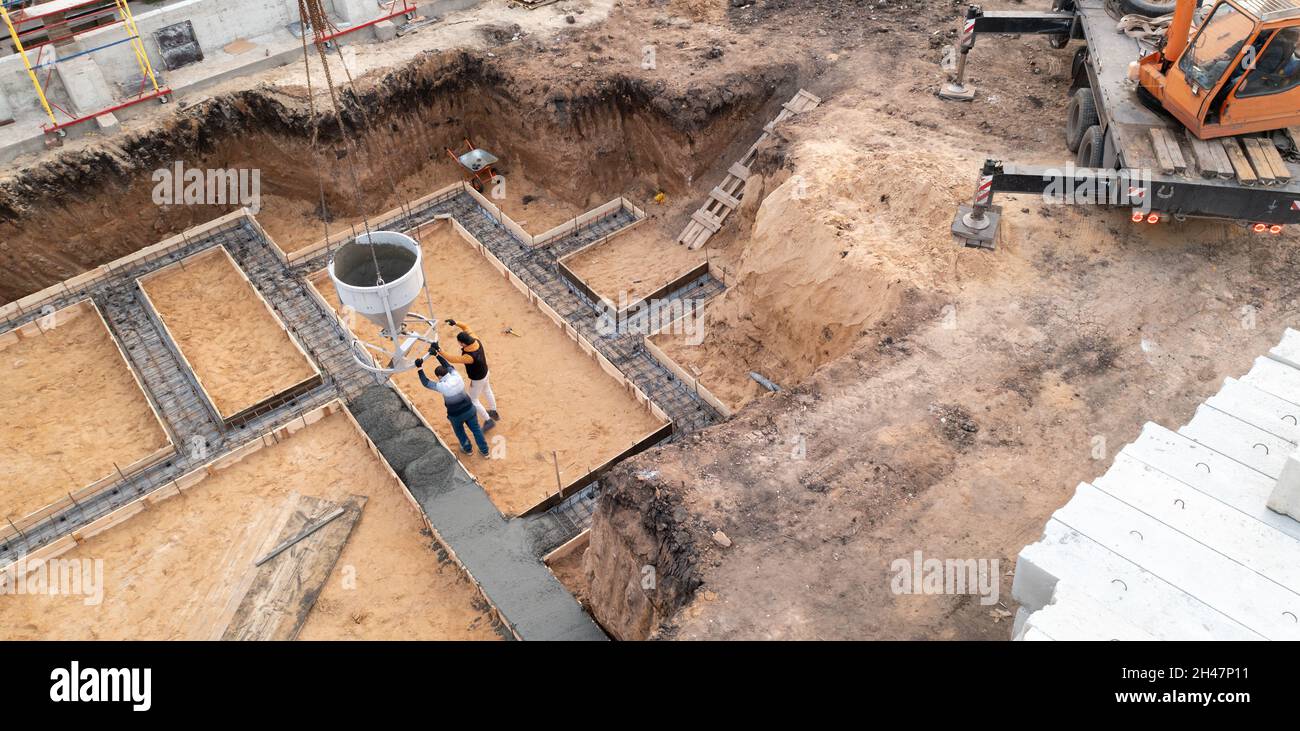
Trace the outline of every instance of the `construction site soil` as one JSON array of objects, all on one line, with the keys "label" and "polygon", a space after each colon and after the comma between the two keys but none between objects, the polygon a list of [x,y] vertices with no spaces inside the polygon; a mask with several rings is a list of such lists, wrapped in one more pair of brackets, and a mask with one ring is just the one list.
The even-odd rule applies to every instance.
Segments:
[{"label": "construction site soil", "polygon": [[[495,505],[506,515],[517,515],[542,502],[564,486],[608,461],[663,425],[519,291],[445,221],[422,227],[420,237],[427,284],[437,301],[438,317],[464,321],[484,343],[490,367],[490,379],[502,418],[488,434],[492,457],[463,454],[447,419],[442,396],[422,386],[415,371],[400,374],[394,379],[425,419],[483,485]],[[348,325],[356,335],[382,347],[387,344],[373,323],[353,315]],[[327,278],[313,281],[320,294],[337,310],[339,301]],[[441,341],[451,354],[460,353],[454,337],[460,329],[442,325]],[[425,370],[433,378],[433,361]]]},{"label": "construction site soil", "polygon": [[85,302],[41,319],[45,332],[0,347],[0,476],[0,516],[14,520],[54,503],[168,446],[167,435],[96,310]]},{"label": "construction site soil", "polygon": [[311,378],[316,372],[305,354],[294,344],[286,330],[224,250],[219,247],[196,255],[141,281],[141,286],[220,415],[230,417]]},{"label": "construction site soil", "polygon": [[[1006,198],[1002,239],[996,252],[957,249],[947,230],[956,204],[969,197],[985,157],[1053,165],[1070,158],[1061,132],[1072,49],[1052,50],[1034,37],[984,39],[971,56],[971,81],[980,92],[971,105],[938,100],[944,46],[952,43],[963,2],[758,0],[740,8],[722,0],[624,0],[600,23],[466,52],[430,52],[360,78],[348,110],[368,109],[370,132],[353,152],[342,148],[334,124],[321,129],[324,150],[313,154],[305,94],[288,70],[267,85],[215,94],[150,128],[43,160],[9,176],[0,193],[0,297],[12,299],[225,211],[151,205],[149,171],[179,158],[194,166],[261,168],[265,193],[260,220],[280,243],[320,239],[326,210],[336,226],[432,191],[458,173],[444,150],[468,138],[501,156],[507,181],[520,176],[567,215],[622,193],[643,206],[663,190],[662,231],[674,234],[793,91],[804,86],[825,102],[785,123],[761,150],[741,204],[706,252],[728,262],[727,291],[710,305],[702,344],[665,343],[673,355],[740,411],[732,420],[624,462],[603,480],[579,593],[603,627],[619,638],[1008,638],[1012,568],[1019,548],[1037,539],[1045,519],[1149,420],[1173,425],[1297,321],[1300,262],[1295,233],[1261,238],[1234,226],[1204,222],[1135,227],[1124,211],[1060,208],[1036,198]],[[1002,565],[1001,601],[987,607],[971,596],[897,595],[890,590],[890,563],[919,551],[938,558],[997,558]],[[748,376],[751,370],[777,382],[783,391],[769,395]],[[354,161],[366,196],[352,196],[348,159]],[[326,168],[324,210],[310,160]],[[641,588],[644,566],[655,567],[654,589]],[[646,235],[646,259],[665,242]],[[543,215],[519,214],[536,233]],[[655,47],[653,68],[644,68],[645,46]],[[1022,8],[1021,3],[998,0],[989,8]]]},{"label": "construction site soil", "polygon": [[344,413],[337,412],[295,433],[286,441],[266,447],[213,474],[179,496],[172,497],[87,540],[60,558],[102,560],[103,597],[30,593],[7,596],[0,603],[0,617],[10,639],[219,639],[255,560],[266,551],[274,522],[294,493],[338,501],[355,494],[367,497],[364,510],[299,633],[299,639],[493,639],[500,636],[492,613],[477,589],[433,540],[395,478]]}]

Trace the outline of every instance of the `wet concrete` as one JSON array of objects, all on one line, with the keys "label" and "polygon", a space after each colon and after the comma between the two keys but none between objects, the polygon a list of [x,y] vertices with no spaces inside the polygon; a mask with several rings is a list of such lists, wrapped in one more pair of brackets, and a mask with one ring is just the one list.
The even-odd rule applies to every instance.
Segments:
[{"label": "wet concrete", "polygon": [[536,551],[537,535],[531,535],[528,520],[506,521],[487,497],[486,492],[462,469],[454,456],[438,443],[432,432],[418,423],[395,392],[385,385],[365,389],[349,405],[357,420],[413,494],[441,539],[445,542],[519,637],[528,640],[604,640],[605,635],[543,564]]}]

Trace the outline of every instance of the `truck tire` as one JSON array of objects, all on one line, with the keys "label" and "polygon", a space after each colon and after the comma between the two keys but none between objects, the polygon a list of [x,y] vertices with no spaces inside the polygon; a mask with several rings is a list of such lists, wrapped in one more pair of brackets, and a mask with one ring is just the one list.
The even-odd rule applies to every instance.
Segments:
[{"label": "truck tire", "polygon": [[1101,168],[1105,142],[1105,135],[1100,125],[1092,125],[1086,129],[1077,152],[1076,163],[1078,167],[1095,168]]},{"label": "truck tire", "polygon": [[1099,120],[1091,88],[1081,88],[1076,90],[1069,101],[1065,126],[1065,134],[1068,149],[1073,152],[1077,152],[1085,134],[1089,128],[1098,124]]},{"label": "truck tire", "polygon": [[1151,17],[1157,17],[1173,13],[1176,5],[1176,0],[1118,0],[1121,11],[1126,14],[1136,14]]}]

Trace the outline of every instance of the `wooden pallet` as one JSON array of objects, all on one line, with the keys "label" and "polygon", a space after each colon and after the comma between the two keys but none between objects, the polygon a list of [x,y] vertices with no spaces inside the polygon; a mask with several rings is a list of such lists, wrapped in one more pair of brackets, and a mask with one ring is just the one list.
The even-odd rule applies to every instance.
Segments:
[{"label": "wooden pallet", "polygon": [[750,173],[749,169],[757,155],[759,146],[773,134],[776,126],[794,115],[813,109],[821,103],[821,99],[802,89],[791,100],[783,104],[781,110],[774,119],[764,126],[764,131],[738,162],[731,166],[724,181],[710,191],[709,198],[702,207],[693,214],[677,241],[692,250],[700,248],[719,230],[731,212],[738,207],[743,197],[744,187]]}]

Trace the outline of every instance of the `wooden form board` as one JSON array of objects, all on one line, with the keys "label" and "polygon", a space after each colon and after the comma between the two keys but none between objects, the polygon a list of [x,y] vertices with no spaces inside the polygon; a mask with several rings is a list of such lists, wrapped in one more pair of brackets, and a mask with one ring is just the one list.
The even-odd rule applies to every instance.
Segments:
[{"label": "wooden form board", "polygon": [[[202,251],[154,271],[136,280],[141,297],[168,339],[173,344],[183,363],[193,376],[206,403],[225,425],[234,425],[246,420],[260,411],[265,405],[289,396],[300,394],[322,383],[322,376],[319,366],[308,354],[292,331],[287,327],[273,308],[224,246],[220,245]],[[313,373],[306,378],[283,389],[267,394],[253,403],[228,414],[222,412],[203,383],[201,375],[188,359],[181,344],[173,335],[164,318],[149,295],[145,283],[157,278],[176,268],[183,268],[188,261],[191,265],[198,259],[209,256],[223,256],[228,264],[238,273],[244,284],[255,296],[276,325],[282,330],[303,361],[309,365]]]},{"label": "wooden form board", "polygon": [[[286,264],[293,265],[310,259],[350,240],[363,231],[358,231],[355,226],[343,226],[337,231],[307,246],[291,252],[286,252],[263,231],[263,234],[272,245],[271,250]],[[429,194],[370,219],[372,230],[380,230],[404,219],[412,212],[440,198],[458,194],[463,190],[473,190],[463,182],[458,182],[439,189]]]},{"label": "wooden form board", "polygon": [[689,389],[693,391],[720,414],[725,419],[730,418],[733,413],[732,409],[715,396],[700,382],[698,378],[688,372],[648,338],[644,341],[644,347],[649,355],[673,374]]},{"label": "wooden form board", "polygon": [[128,464],[119,466],[102,477],[54,502],[13,521],[6,521],[0,529],[0,541],[11,539],[21,531],[37,524],[64,510],[71,508],[120,483],[127,478],[162,461],[176,452],[177,439],[170,426],[162,416],[155,402],[132,363],[126,355],[96,303],[87,298],[50,313],[0,336],[0,351],[23,340],[54,334],[59,326],[75,317],[94,315],[113,344],[124,367],[131,375],[167,441],[164,446]]},{"label": "wooden form board", "polygon": [[[330,576],[366,503],[366,497],[353,495],[342,504],[310,496],[295,494],[289,496],[282,514],[263,549],[264,562],[247,573],[247,584],[233,613],[221,630],[222,640],[295,640]],[[275,556],[268,555],[282,545],[287,547]]]},{"label": "wooden form board", "polygon": [[[343,408],[341,403],[335,400],[301,414],[282,426],[252,438],[211,461],[175,479],[171,483],[136,499],[100,518],[26,555],[28,563],[55,558],[87,540],[128,520],[137,514],[163,501],[179,495],[211,476],[268,446],[272,446],[290,437],[298,431]],[[0,571],[4,571],[14,564],[0,565]]]},{"label": "wooden form board", "polygon": [[722,183],[711,190],[707,201],[692,216],[690,221],[676,240],[693,250],[701,247],[719,230],[729,215],[741,202],[750,167],[757,156],[759,146],[771,136],[776,126],[793,115],[813,109],[820,104],[821,99],[801,88],[791,100],[783,104],[781,110],[774,119],[764,126],[764,131],[738,162],[732,165]]},{"label": "wooden form board", "polygon": [[46,288],[42,290],[0,307],[0,322],[38,310],[48,303],[84,291],[120,275],[124,270],[166,257],[190,245],[194,239],[217,231],[240,226],[246,220],[255,222],[252,214],[244,207],[184,231],[154,244]]},{"label": "wooden form board", "polygon": [[590,528],[586,528],[574,537],[545,555],[542,561],[549,566],[572,555],[577,552],[585,550],[590,544]]}]

